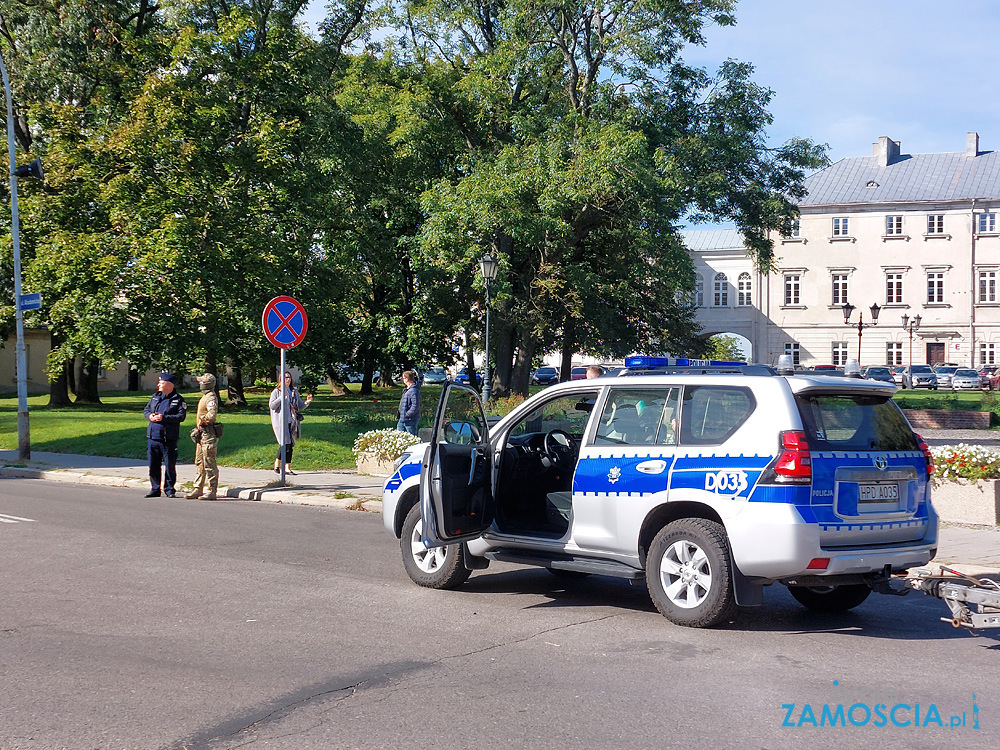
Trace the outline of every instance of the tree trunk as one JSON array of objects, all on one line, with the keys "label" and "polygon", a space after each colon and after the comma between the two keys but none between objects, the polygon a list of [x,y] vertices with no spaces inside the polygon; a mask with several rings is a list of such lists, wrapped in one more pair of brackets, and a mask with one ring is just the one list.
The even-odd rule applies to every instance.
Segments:
[{"label": "tree trunk", "polygon": [[141,385],[141,380],[140,373],[137,368],[136,368],[130,364],[128,366],[128,377],[127,390],[131,392],[139,392]]},{"label": "tree trunk", "polygon": [[469,331],[470,325],[467,324],[465,333],[466,341],[465,349],[466,357],[466,366],[469,377],[469,385],[479,391],[479,379],[475,368],[474,351],[472,346],[471,335]]},{"label": "tree trunk", "polygon": [[371,395],[373,392],[372,382],[373,378],[374,365],[369,362],[364,362],[362,368],[362,380],[359,395]]},{"label": "tree trunk", "polygon": [[243,386],[242,370],[238,365],[234,364],[232,368],[232,375],[228,381],[226,405],[243,407],[247,406],[247,402]]},{"label": "tree trunk", "polygon": [[567,317],[564,326],[564,332],[561,355],[560,382],[566,382],[572,380],[572,358],[575,352],[575,327],[573,318]]},{"label": "tree trunk", "polygon": [[77,375],[77,390],[75,403],[94,404],[101,404],[98,388],[98,373],[101,360],[94,358],[84,360],[80,359],[80,368]]},{"label": "tree trunk", "polygon": [[66,370],[69,393],[75,397],[77,393],[77,371],[78,357],[63,363]]},{"label": "tree trunk", "polygon": [[329,368],[326,373],[326,380],[333,396],[343,396],[351,392],[346,383],[340,382],[339,378],[339,374],[335,368]]},{"label": "tree trunk", "polygon": [[511,384],[512,366],[514,355],[514,328],[502,324],[497,327],[496,361],[494,365],[494,387],[493,392],[495,396],[502,398],[509,396],[511,392]]},{"label": "tree trunk", "polygon": [[59,367],[55,378],[50,381],[50,398],[48,406],[52,407],[57,406],[68,406],[72,404],[70,397],[68,388],[70,363],[64,361]]},{"label": "tree trunk", "polygon": [[511,391],[527,398],[531,372],[531,366],[537,345],[537,343],[533,338],[529,338],[522,329],[521,334],[521,343],[518,348],[517,355],[512,371],[511,384]]}]

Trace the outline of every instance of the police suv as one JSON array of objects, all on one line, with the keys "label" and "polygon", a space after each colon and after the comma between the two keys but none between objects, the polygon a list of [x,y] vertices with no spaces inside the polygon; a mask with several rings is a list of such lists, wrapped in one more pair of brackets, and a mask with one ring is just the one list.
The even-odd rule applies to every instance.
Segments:
[{"label": "police suv", "polygon": [[692,627],[712,626],[731,617],[738,605],[760,605],[764,586],[782,582],[803,606],[833,613],[860,605],[873,590],[890,593],[890,575],[927,563],[935,556],[938,524],[931,502],[932,456],[893,401],[894,384],[751,365],[732,367],[675,366],[665,359],[636,357],[620,376],[562,383],[535,395],[494,425],[488,424],[476,391],[453,382],[444,385],[429,443],[412,446],[399,460],[383,491],[384,525],[400,540],[404,567],[414,583],[431,588],[455,588],[494,560],[544,567],[559,575],[599,574],[645,581],[656,608],[673,623]]}]

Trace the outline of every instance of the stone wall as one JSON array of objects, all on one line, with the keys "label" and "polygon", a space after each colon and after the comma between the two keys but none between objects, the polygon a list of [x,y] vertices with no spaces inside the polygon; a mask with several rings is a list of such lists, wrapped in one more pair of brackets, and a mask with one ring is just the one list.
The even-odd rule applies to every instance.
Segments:
[{"label": "stone wall", "polygon": [[954,522],[993,526],[1000,524],[1000,480],[981,480],[977,482],[962,479],[953,481],[945,481],[934,479],[932,489],[932,503],[942,520]]},{"label": "stone wall", "polygon": [[989,429],[991,412],[938,410],[924,409],[902,409],[913,428],[946,429]]}]

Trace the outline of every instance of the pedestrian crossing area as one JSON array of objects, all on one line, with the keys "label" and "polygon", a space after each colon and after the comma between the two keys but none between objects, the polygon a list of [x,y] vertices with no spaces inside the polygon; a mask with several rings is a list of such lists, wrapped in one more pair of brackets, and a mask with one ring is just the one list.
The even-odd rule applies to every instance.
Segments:
[{"label": "pedestrian crossing area", "polygon": [[12,524],[23,523],[33,523],[37,520],[26,518],[3,514],[0,514],[0,523]]}]

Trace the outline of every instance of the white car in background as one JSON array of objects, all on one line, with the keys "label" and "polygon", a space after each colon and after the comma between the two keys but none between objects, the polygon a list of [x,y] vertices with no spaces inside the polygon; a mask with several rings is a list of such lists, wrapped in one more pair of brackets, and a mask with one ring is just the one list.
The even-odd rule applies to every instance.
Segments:
[{"label": "white car in background", "polygon": [[979,372],[970,368],[958,368],[951,378],[951,386],[952,390],[980,390],[982,387],[982,380]]}]

